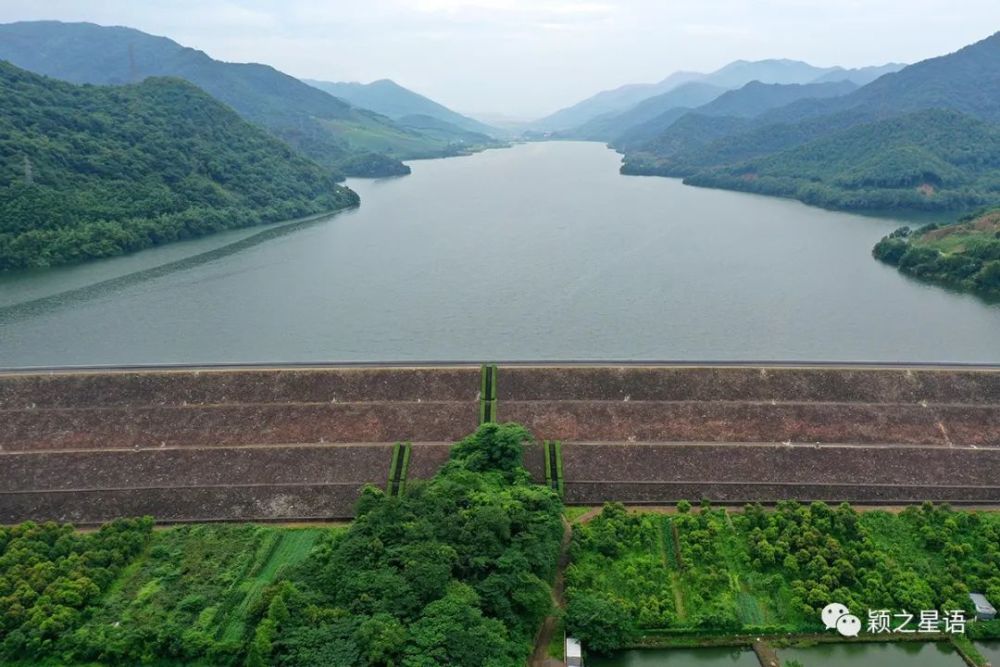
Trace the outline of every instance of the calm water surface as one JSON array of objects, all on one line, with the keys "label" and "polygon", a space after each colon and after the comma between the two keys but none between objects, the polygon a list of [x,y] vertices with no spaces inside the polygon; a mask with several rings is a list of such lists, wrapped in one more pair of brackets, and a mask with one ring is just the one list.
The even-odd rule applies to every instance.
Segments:
[{"label": "calm water surface", "polygon": [[624,651],[614,656],[588,658],[586,662],[587,667],[759,667],[760,663],[753,651],[727,648],[700,648],[698,649],[649,649]]},{"label": "calm water surface", "polygon": [[886,667],[899,664],[908,667],[962,667],[966,664],[954,648],[944,643],[900,643],[849,644],[826,644],[800,649],[785,649],[779,651],[779,658],[783,661],[797,660],[805,667]]},{"label": "calm water surface", "polygon": [[976,642],[975,645],[977,649],[992,665],[1000,667],[1000,640],[993,641],[984,641]]},{"label": "calm water surface", "polygon": [[78,267],[0,277],[0,366],[251,361],[567,359],[971,361],[1000,362],[1000,306],[910,280],[869,257],[871,245],[901,222],[824,211],[784,200],[683,186],[678,180],[619,176],[617,154],[595,143],[539,143],[452,159],[414,162],[411,177],[349,182],[362,195],[363,207],[317,222],[235,232]]}]

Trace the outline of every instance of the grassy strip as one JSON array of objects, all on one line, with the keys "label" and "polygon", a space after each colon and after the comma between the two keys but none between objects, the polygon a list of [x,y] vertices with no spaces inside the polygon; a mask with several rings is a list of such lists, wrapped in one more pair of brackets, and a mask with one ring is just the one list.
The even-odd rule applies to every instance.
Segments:
[{"label": "grassy strip", "polygon": [[561,447],[561,441],[555,441],[554,444],[555,450],[555,454],[558,491],[561,497],[564,495],[564,490],[565,486],[564,481],[562,456]]},{"label": "grassy strip", "polygon": [[398,482],[398,495],[403,495],[405,490],[412,448],[412,444],[408,442],[403,444],[403,452],[400,472]]},{"label": "grassy strip", "polygon": [[976,648],[973,643],[967,636],[961,635],[952,636],[952,644],[967,663],[972,667],[990,667],[989,661]]},{"label": "grassy strip", "polygon": [[548,647],[548,656],[560,660],[564,660],[565,655],[565,626],[563,618],[558,618],[554,631]]},{"label": "grassy strip", "polygon": [[401,444],[397,442],[393,447],[390,465],[387,482],[386,493],[388,495],[394,495],[394,483],[396,479],[396,473],[399,462],[399,457]]},{"label": "grassy strip", "polygon": [[552,488],[552,476],[551,453],[552,442],[547,440],[543,441],[543,449],[545,482],[547,487]]},{"label": "grassy strip", "polygon": [[249,580],[255,572],[262,568],[264,563],[273,553],[282,537],[276,532],[269,532],[262,535],[254,552],[254,557],[245,561],[243,568],[225,595],[223,603],[213,615],[217,625],[215,635],[215,639],[233,639],[237,640],[242,637],[242,623],[238,616],[233,615],[233,611],[246,597]]},{"label": "grassy strip", "polygon": [[591,506],[566,506],[564,509],[563,514],[570,523],[574,523],[581,517],[598,508]]}]

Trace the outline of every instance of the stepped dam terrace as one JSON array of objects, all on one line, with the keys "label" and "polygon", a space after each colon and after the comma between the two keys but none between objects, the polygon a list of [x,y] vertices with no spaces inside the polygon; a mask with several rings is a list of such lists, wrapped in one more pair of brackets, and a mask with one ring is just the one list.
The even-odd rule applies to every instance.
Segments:
[{"label": "stepped dam terrace", "polygon": [[558,484],[568,505],[596,505],[609,501],[651,505],[706,498],[723,504],[788,499],[884,504],[938,501],[1000,505],[1000,367],[587,364],[499,364],[486,382],[479,363],[431,366],[214,367],[3,372],[0,376],[0,461],[5,472],[0,483],[0,523],[47,519],[96,524],[121,516],[151,515],[159,521],[318,520],[350,517],[360,489],[367,484],[402,489],[408,481],[431,477],[447,458],[450,446],[485,419],[523,423],[539,442],[558,441],[560,446],[529,446],[525,463],[536,480]]}]

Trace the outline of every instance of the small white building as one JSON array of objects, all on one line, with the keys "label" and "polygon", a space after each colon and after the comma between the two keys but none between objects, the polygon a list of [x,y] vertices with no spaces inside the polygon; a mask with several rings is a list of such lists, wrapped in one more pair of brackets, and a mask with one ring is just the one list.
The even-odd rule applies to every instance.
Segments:
[{"label": "small white building", "polygon": [[567,636],[565,640],[565,663],[567,667],[582,667],[583,663],[581,643],[577,639]]},{"label": "small white building", "polygon": [[972,601],[975,607],[976,617],[979,620],[991,620],[996,619],[997,611],[984,595],[979,593],[970,593],[969,597]]}]

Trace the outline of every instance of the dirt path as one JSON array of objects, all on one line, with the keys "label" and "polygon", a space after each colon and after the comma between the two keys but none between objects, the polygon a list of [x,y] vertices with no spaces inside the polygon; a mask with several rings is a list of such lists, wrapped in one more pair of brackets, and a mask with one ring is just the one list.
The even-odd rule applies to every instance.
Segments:
[{"label": "dirt path", "polygon": [[599,515],[603,509],[603,507],[596,507],[591,509],[585,513],[576,518],[572,523],[578,523],[582,524],[590,521]]},{"label": "dirt path", "polygon": [[762,667],[779,667],[780,663],[777,654],[769,643],[758,639],[752,644],[752,648],[757,656]]},{"label": "dirt path", "polygon": [[[572,536],[572,525],[563,518],[563,533],[557,569],[552,589],[552,602],[554,607],[561,610],[566,605],[563,595],[564,587],[564,572],[569,560],[569,547]],[[548,659],[548,647],[551,642],[558,623],[558,616],[551,614],[544,619],[535,642],[535,647],[529,663],[530,667],[544,667]]]}]

